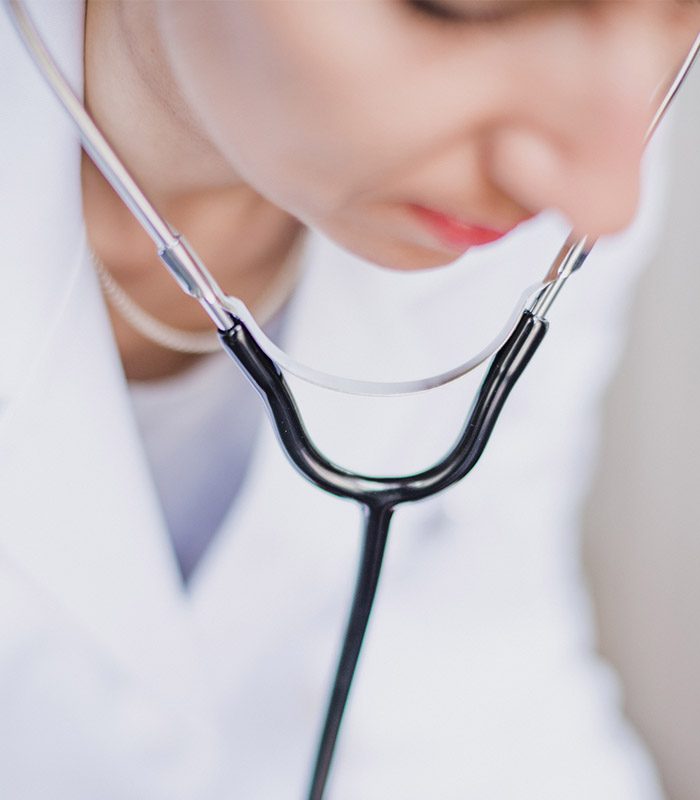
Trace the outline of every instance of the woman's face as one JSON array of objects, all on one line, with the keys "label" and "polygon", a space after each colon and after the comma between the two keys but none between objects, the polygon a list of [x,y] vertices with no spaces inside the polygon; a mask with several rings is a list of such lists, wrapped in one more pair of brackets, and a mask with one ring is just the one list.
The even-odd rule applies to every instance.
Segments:
[{"label": "woman's face", "polygon": [[680,65],[700,25],[700,6],[686,0],[335,0],[236,0],[232,2],[162,2],[157,13],[170,61],[185,96],[200,124],[241,178],[268,199],[370,261],[403,268],[434,266],[452,261],[469,246],[490,238],[481,228],[503,232],[546,207],[561,210],[578,231],[596,235],[618,230],[628,224],[636,209],[642,139],[664,87]]}]

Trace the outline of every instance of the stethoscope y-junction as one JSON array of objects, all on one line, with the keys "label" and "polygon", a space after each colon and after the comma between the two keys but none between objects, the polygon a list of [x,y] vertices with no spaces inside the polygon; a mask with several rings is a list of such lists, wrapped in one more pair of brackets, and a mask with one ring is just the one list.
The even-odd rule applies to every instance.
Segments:
[{"label": "stethoscope y-junction", "polygon": [[[541,283],[526,290],[503,331],[475,357],[446,373],[419,380],[381,383],[326,374],[293,360],[266,337],[240,299],[226,296],[191,247],[156,211],[107,142],[55,64],[20,0],[3,0],[31,56],[77,126],[86,151],[153,240],[160,257],[185,292],[200,302],[218,330],[222,346],[242,369],[264,401],[282,447],[292,464],[306,479],[327,492],[357,502],[364,514],[364,539],[352,605],[317,753],[307,799],[322,800],[340,727],[378,583],[392,515],[398,505],[431,497],[469,474],[483,452],[507,398],[543,340],[548,328],[547,314],[563,285],[583,263],[594,245],[593,239],[569,237]],[[423,391],[456,379],[492,358],[457,441],[440,462],[422,472],[402,477],[375,477],[354,473],[335,464],[319,451],[310,438],[285,377],[285,372],[321,386],[348,393],[382,396]],[[651,137],[686,76],[700,49],[699,36],[668,90],[650,126],[646,139]]]}]

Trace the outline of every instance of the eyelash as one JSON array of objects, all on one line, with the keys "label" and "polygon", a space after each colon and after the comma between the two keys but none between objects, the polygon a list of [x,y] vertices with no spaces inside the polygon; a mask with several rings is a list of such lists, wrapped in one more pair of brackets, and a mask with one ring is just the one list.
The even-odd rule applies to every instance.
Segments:
[{"label": "eyelash", "polygon": [[416,11],[426,16],[447,21],[455,21],[460,20],[458,16],[448,9],[439,5],[431,0],[407,0],[407,4]]},{"label": "eyelash", "polygon": [[[517,7],[511,6],[508,11],[495,7],[489,8],[489,4],[485,4],[476,11],[459,11],[443,5],[437,0],[404,0],[411,10],[425,18],[437,23],[445,24],[474,26],[504,24],[512,20],[518,13]],[[700,0],[675,0],[676,7],[690,9],[695,12],[700,4]]]},{"label": "eyelash", "polygon": [[437,22],[469,25],[492,24],[506,21],[506,16],[497,10],[484,10],[472,15],[466,12],[460,12],[442,5],[434,0],[405,0],[411,9],[420,14]]}]

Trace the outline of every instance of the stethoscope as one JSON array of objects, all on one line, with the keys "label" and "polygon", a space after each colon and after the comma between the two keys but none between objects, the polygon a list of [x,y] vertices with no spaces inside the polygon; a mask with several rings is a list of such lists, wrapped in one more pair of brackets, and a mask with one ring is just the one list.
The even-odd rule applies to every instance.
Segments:
[{"label": "stethoscope", "polygon": [[[398,505],[427,498],[454,484],[470,472],[482,454],[508,396],[542,342],[549,326],[546,315],[566,281],[583,264],[595,243],[590,237],[568,237],[542,282],[525,291],[502,332],[477,355],[452,370],[423,379],[398,382],[366,381],[324,373],[294,360],[270,341],[241,300],[225,295],[190,245],[159,215],[109,145],[58,68],[20,0],[2,0],[35,63],[78,128],[85,150],[155,243],[161,259],[184,291],[200,303],[219,331],[221,344],[243,371],[264,401],[281,445],[290,462],[307,480],[329,493],[358,502],[364,513],[364,536],[354,596],[316,756],[307,800],[322,800],[344,712],[375,595],[392,516]],[[344,393],[383,396],[414,393],[447,384],[492,358],[459,438],[442,460],[423,472],[401,477],[370,477],[337,466],[319,451],[308,434],[285,377],[285,372],[317,385]],[[699,34],[646,131],[646,142],[651,138],[686,77],[700,50]]]}]

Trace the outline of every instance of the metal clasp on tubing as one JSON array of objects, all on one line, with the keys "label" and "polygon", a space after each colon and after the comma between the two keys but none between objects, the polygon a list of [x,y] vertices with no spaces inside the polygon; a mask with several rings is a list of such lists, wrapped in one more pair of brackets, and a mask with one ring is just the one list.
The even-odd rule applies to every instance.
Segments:
[{"label": "metal clasp on tubing", "polygon": [[158,250],[158,255],[175,278],[182,289],[193,298],[197,299],[219,330],[224,331],[230,330],[234,323],[232,315],[226,309],[226,298],[221,288],[212,276],[196,253],[180,234],[174,232],[172,242]]},{"label": "metal clasp on tubing", "polygon": [[546,287],[538,294],[528,310],[534,317],[545,319],[548,311],[563,286],[570,276],[582,266],[595,242],[584,236],[577,239],[571,233],[555,258],[545,279]]}]

